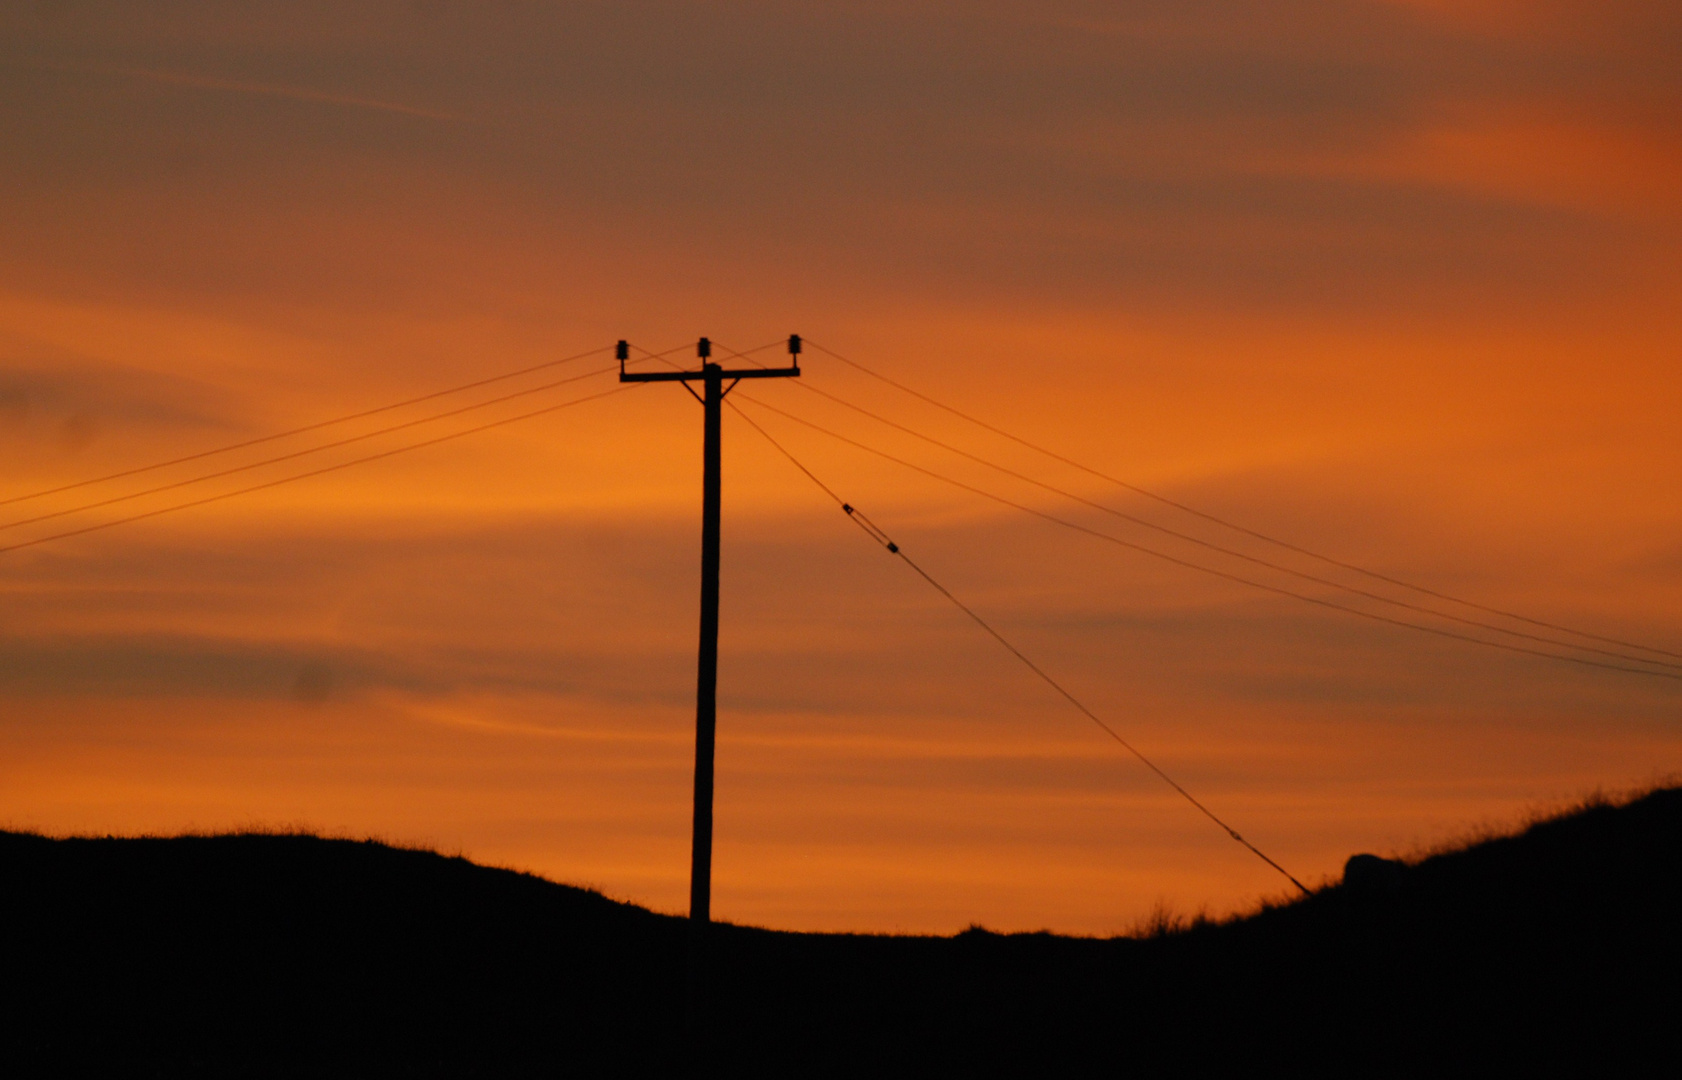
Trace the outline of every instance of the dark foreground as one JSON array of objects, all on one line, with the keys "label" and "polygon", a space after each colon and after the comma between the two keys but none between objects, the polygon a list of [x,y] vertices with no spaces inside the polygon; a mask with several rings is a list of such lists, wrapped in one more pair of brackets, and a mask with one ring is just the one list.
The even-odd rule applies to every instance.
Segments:
[{"label": "dark foreground", "polygon": [[[949,938],[808,935],[716,927],[711,1057],[720,1075],[1189,1075],[1225,1073],[1363,1076],[1604,1072],[1637,1060],[1644,1074],[1677,1075],[1682,1063],[1682,789],[1666,789],[1621,807],[1597,806],[1406,868],[1233,922],[1145,939],[1095,940],[971,931]],[[69,840],[0,833],[0,960],[5,990],[0,1075],[480,1077],[702,1073],[684,1056],[680,1010],[684,924],[586,891],[422,852],[301,836]]]}]

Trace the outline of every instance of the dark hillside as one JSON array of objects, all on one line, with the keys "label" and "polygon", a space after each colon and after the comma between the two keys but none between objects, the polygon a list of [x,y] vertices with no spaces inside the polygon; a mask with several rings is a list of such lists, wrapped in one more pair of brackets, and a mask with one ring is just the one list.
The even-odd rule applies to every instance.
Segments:
[{"label": "dark hillside", "polygon": [[89,1059],[156,1063],[158,1075],[295,1075],[300,1071],[350,1075],[491,1075],[520,1060],[567,1060],[586,1067],[620,1052],[613,1031],[651,1037],[675,1005],[664,993],[682,944],[682,923],[581,890],[423,852],[304,836],[237,835],[205,838],[52,840],[11,833],[0,838],[0,904],[10,989],[23,994],[11,1011],[13,1044],[40,1067]]},{"label": "dark hillside", "polygon": [[[712,1056],[726,1074],[1028,1074],[1051,1068],[1081,1074],[1280,1072],[1371,1076],[1467,1071],[1595,1072],[1644,1053],[1674,1073],[1682,990],[1682,790],[1668,788],[1624,806],[1596,806],[1405,868],[1372,863],[1365,877],[1244,919],[1143,940],[967,933],[948,938],[804,935],[719,926],[712,945],[716,977]],[[688,1071],[680,1054],[683,923],[580,890],[414,850],[302,836],[59,840],[0,833],[0,947],[7,991],[0,1068],[8,1077],[109,1071],[127,1076],[482,1076],[655,1074]]]}]

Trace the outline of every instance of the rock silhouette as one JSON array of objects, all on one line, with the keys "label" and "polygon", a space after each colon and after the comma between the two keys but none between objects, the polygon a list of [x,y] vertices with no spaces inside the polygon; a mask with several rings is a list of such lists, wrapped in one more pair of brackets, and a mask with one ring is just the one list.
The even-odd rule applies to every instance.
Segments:
[{"label": "rock silhouette", "polygon": [[1391,893],[1401,888],[1406,876],[1406,865],[1398,860],[1384,858],[1370,854],[1355,854],[1346,861],[1342,881],[1343,887],[1354,893],[1365,894]]}]

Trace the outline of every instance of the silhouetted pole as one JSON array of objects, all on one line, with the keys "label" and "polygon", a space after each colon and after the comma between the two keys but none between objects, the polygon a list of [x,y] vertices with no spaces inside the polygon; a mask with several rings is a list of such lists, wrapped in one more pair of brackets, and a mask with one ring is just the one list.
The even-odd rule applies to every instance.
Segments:
[{"label": "silhouetted pole", "polygon": [[704,394],[695,395],[704,408],[701,592],[700,634],[698,657],[689,940],[685,1021],[691,1038],[699,1040],[705,999],[706,939],[710,916],[710,901],[718,643],[721,488],[721,413],[723,400],[737,381],[746,378],[797,377],[801,338],[792,334],[787,342],[791,365],[785,369],[757,368],[726,370],[711,361],[711,342],[706,338],[698,339],[697,356],[703,362],[700,371],[626,372],[629,344],[621,340],[617,347],[621,382],[681,381],[702,381]]},{"label": "silhouetted pole", "polygon": [[[697,681],[690,914],[692,928],[706,925],[710,920],[710,896],[719,608],[721,448],[722,370],[718,364],[703,362],[704,416],[700,619]],[[705,360],[710,352],[709,342],[703,337],[698,354]]]}]

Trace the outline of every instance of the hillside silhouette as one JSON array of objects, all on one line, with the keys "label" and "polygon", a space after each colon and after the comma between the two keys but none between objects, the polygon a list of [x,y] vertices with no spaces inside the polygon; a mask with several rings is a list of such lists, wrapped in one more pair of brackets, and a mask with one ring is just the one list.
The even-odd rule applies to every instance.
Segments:
[{"label": "hillside silhouette", "polygon": [[[1590,1071],[1642,1060],[1644,1071],[1675,1070],[1681,1044],[1671,1036],[1682,1004],[1682,788],[1663,788],[1623,804],[1590,803],[1522,830],[1404,864],[1368,858],[1352,861],[1345,879],[1302,900],[1220,923],[1160,924],[1155,933],[1109,940],[971,930],[949,937],[799,934],[717,925],[709,1062],[718,1075],[1107,1075],[1254,1072],[1349,1076]],[[681,1005],[686,924],[591,892],[427,852],[301,835],[64,840],[0,833],[0,948],[5,970],[3,1069],[10,1076],[87,1074],[96,1069],[126,1076],[484,1076],[653,1075],[702,1072],[683,1052]]]}]

